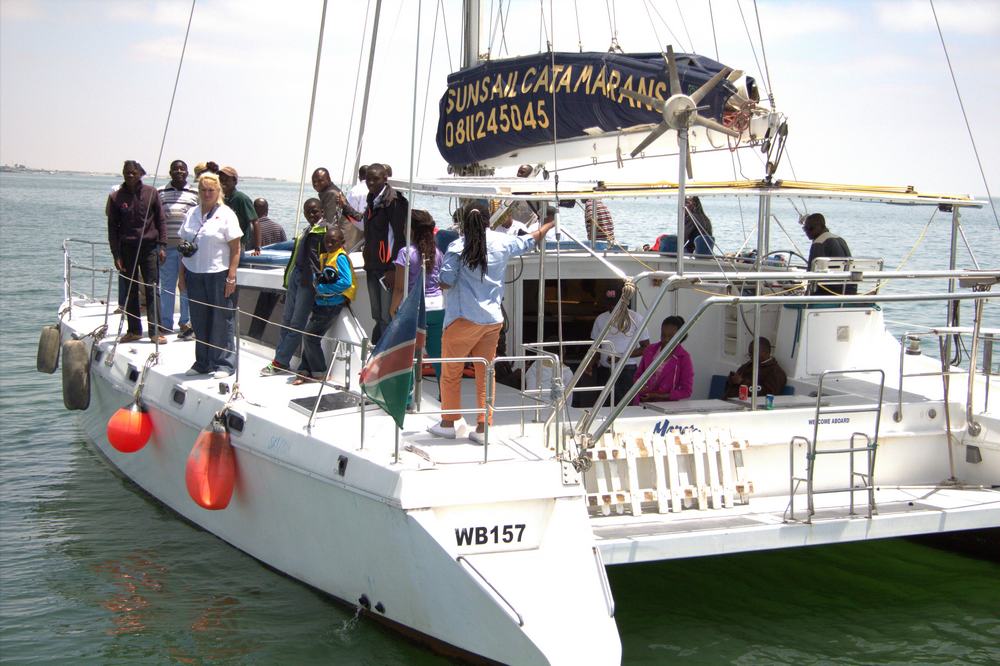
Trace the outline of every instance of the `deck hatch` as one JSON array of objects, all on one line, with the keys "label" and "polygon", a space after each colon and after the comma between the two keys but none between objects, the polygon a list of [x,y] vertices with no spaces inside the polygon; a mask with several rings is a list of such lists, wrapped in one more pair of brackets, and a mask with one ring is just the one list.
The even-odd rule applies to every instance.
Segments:
[{"label": "deck hatch", "polygon": [[[356,410],[362,399],[356,394],[343,391],[335,391],[330,393],[325,393],[320,397],[317,415],[329,415],[346,409]],[[312,395],[290,400],[289,407],[306,415],[310,415],[316,403],[317,396]],[[374,407],[373,403],[366,401],[366,407]]]}]

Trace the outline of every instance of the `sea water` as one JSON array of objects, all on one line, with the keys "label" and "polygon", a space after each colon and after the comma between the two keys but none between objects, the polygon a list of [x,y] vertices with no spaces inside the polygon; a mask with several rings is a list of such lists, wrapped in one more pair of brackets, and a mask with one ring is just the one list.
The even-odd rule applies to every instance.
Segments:
[{"label": "sea water", "polygon": [[[62,293],[62,238],[75,237],[105,242],[104,200],[116,177],[0,173],[0,660],[6,663],[297,664],[430,664],[447,662],[323,595],[268,568],[179,517],[113,472],[87,444],[74,416],[62,407],[59,375],[42,375],[33,370],[39,327],[54,322]],[[616,605],[626,664],[1000,663],[1000,564],[998,558],[976,559],[902,540],[894,540],[609,568]],[[812,201],[809,209],[826,213],[831,230],[846,238],[856,256],[883,256],[891,269],[912,252],[906,266],[916,269],[947,268],[950,214],[918,208]],[[674,209],[669,202],[632,201],[610,202],[620,240],[634,248],[676,228]],[[746,234],[754,236],[755,204],[749,200],[704,200],[722,251],[737,252]],[[298,184],[248,179],[240,183],[247,195],[269,199],[272,217],[293,233]],[[989,211],[963,212],[966,231],[981,267],[1000,267],[1000,235]],[[808,243],[795,221],[804,204],[776,203],[770,247],[808,253]],[[941,324],[945,305],[887,305],[890,321]],[[585,642],[588,638],[567,609],[564,640]],[[440,221],[448,220],[448,201],[416,200]],[[582,216],[578,209],[563,211],[563,219],[572,233],[583,234]],[[996,304],[986,307],[986,324],[1000,326]],[[960,246],[959,267],[973,267],[964,246]],[[76,272],[77,288],[89,292],[90,279]],[[103,244],[94,255],[105,266],[110,259]]]}]

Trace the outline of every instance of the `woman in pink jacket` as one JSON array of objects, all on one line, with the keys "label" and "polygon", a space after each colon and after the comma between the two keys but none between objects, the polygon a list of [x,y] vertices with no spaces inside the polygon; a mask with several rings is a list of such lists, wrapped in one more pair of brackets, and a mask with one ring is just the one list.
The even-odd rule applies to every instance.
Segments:
[{"label": "woman in pink jacket", "polygon": [[[651,376],[645,385],[635,397],[632,404],[637,405],[641,402],[654,401],[673,401],[687,399],[692,395],[694,374],[691,356],[679,343],[659,368]],[[661,336],[659,342],[648,346],[644,349],[641,360],[634,376],[634,381],[638,381],[643,372],[648,368],[662,347],[667,344],[684,324],[684,318],[677,316],[669,316],[661,323]]]}]

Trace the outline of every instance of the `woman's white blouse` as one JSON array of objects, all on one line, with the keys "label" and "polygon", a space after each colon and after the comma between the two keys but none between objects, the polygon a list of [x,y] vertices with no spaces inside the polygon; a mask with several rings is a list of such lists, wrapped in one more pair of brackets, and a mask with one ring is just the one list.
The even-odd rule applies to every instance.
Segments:
[{"label": "woman's white blouse", "polygon": [[230,252],[229,241],[243,237],[236,214],[228,207],[221,203],[208,215],[204,215],[200,205],[190,208],[179,232],[180,238],[196,243],[198,250],[190,257],[182,257],[182,262],[186,270],[196,273],[215,273],[229,269],[230,263]]}]

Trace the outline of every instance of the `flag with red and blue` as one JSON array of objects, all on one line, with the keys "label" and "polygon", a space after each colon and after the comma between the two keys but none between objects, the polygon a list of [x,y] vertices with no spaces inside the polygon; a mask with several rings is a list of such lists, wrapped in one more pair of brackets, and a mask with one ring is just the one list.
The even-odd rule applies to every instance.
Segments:
[{"label": "flag with red and blue", "polygon": [[363,393],[394,418],[398,428],[402,429],[407,405],[414,380],[413,368],[416,355],[423,349],[426,332],[426,314],[423,288],[419,279],[398,309],[395,317],[386,329],[373,351],[370,359],[361,372],[360,381]]}]

